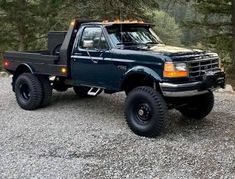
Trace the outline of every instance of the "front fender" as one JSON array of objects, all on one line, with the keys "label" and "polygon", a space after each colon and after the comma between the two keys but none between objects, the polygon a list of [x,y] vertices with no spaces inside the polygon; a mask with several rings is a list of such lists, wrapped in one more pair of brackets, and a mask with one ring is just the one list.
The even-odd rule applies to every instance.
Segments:
[{"label": "front fender", "polygon": [[155,71],[148,67],[142,66],[136,66],[130,69],[124,74],[124,78],[122,79],[124,79],[129,76],[133,74],[141,74],[146,75],[150,77],[156,82],[161,82],[162,80],[162,79],[159,74]]}]

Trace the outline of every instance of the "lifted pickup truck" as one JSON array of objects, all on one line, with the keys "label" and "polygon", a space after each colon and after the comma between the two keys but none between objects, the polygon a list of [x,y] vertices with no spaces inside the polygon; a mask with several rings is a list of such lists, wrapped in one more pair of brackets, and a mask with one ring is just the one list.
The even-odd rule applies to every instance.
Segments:
[{"label": "lifted pickup truck", "polygon": [[178,110],[185,116],[190,118],[201,119],[207,116],[213,108],[214,102],[213,90],[225,86],[225,75],[220,66],[220,60],[217,54],[198,50],[193,50],[165,45],[152,30],[152,24],[135,21],[131,22],[106,22],[85,21],[73,20],[67,32],[50,32],[48,36],[48,51],[14,52],[6,52],[4,55],[3,65],[6,70],[13,74],[13,79],[12,84],[19,106],[26,110],[32,110],[49,105],[52,94],[52,89],[59,91],[65,91],[72,86],[77,95],[81,97],[91,96],[95,97],[103,91],[109,94],[124,91],[127,96],[125,104],[125,117],[128,125],[134,133],[142,136],[153,137],[160,135],[168,123],[167,110],[174,108]]}]

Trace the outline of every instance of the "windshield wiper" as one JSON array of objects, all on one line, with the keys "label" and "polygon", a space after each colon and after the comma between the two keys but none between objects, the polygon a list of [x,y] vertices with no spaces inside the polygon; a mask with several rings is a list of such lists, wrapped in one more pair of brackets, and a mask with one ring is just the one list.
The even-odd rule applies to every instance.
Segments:
[{"label": "windshield wiper", "polygon": [[129,42],[121,42],[119,43],[115,44],[117,45],[137,45],[137,43]]},{"label": "windshield wiper", "polygon": [[118,45],[122,45],[133,46],[137,46],[141,45],[148,46],[148,44],[144,43],[140,43],[126,42],[122,42],[115,44]]}]

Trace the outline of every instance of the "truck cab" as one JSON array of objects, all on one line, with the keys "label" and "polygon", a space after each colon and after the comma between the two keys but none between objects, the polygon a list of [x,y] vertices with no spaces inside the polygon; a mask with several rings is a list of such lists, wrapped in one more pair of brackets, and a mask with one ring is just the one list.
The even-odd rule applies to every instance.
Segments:
[{"label": "truck cab", "polygon": [[134,133],[143,136],[154,137],[160,134],[166,126],[167,122],[167,110],[174,108],[178,110],[185,116],[192,118],[201,119],[207,116],[212,110],[214,103],[213,91],[218,88],[224,87],[225,83],[225,73],[221,70],[219,56],[215,53],[165,45],[155,33],[152,28],[153,24],[136,21],[112,22],[105,21],[101,22],[73,20],[67,32],[50,32],[48,38],[48,51],[20,52],[6,52],[4,56],[4,68],[13,74],[13,90],[16,94],[17,102],[23,109],[32,110],[49,104],[52,94],[52,89],[59,91],[65,91],[72,86],[76,94],[81,97],[91,96],[95,97],[103,91],[109,94],[125,91],[127,98],[125,104],[125,116],[127,123]]}]

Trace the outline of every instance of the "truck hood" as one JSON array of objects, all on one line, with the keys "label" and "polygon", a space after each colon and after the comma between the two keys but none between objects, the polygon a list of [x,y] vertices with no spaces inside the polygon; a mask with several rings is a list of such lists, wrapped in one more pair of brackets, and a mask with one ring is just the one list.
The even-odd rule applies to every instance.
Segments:
[{"label": "truck hood", "polygon": [[195,49],[191,50],[193,49],[181,48],[183,47],[170,46],[162,44],[157,44],[159,45],[156,45],[150,48],[150,50],[157,53],[170,54],[175,54],[179,53],[181,54],[188,53],[203,52],[202,50]]}]

